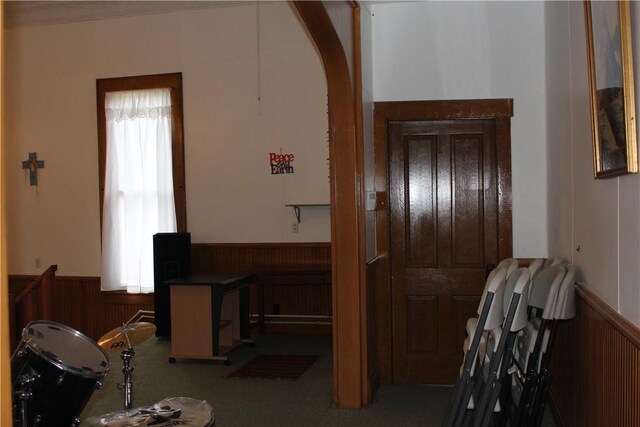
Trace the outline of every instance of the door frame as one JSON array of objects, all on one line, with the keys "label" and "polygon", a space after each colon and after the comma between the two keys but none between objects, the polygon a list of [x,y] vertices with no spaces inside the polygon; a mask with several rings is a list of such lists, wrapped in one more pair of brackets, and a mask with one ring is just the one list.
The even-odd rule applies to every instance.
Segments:
[{"label": "door frame", "polygon": [[366,304],[365,269],[365,248],[363,190],[362,110],[360,44],[360,10],[357,2],[348,0],[337,2],[303,1],[296,0],[294,4],[300,15],[302,22],[314,41],[322,59],[327,82],[328,99],[331,220],[333,348],[333,374],[334,402],[341,408],[359,408],[370,402],[373,394],[368,376]]},{"label": "door frame", "polygon": [[377,326],[378,356],[381,384],[393,383],[392,310],[390,263],[390,207],[388,202],[389,180],[389,161],[388,122],[393,121],[421,121],[490,119],[495,120],[496,130],[496,156],[498,200],[498,260],[512,256],[512,201],[511,170],[511,118],[513,114],[513,99],[479,99],[475,100],[404,101],[374,102],[374,129],[375,179],[376,191],[384,195],[383,207],[376,212],[376,237],[378,253],[384,255],[382,269],[385,280],[378,282],[376,287],[378,322]]}]

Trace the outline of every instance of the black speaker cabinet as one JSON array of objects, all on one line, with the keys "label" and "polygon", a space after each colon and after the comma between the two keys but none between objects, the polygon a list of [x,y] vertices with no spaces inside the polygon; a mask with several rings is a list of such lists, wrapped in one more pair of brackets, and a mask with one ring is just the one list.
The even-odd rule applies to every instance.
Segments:
[{"label": "black speaker cabinet", "polygon": [[170,287],[164,285],[164,281],[178,277],[189,275],[191,274],[191,238],[190,233],[158,233],[153,236],[154,264],[154,295],[156,336],[161,337],[171,337]]}]

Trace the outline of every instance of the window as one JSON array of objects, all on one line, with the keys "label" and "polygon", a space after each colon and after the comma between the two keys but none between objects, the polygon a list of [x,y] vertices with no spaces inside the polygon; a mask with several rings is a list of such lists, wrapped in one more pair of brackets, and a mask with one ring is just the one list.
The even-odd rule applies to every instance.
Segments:
[{"label": "window", "polygon": [[102,244],[102,270],[101,289],[107,291],[124,291],[138,293],[153,292],[153,235],[158,232],[186,231],[186,220],[181,73],[97,80],[98,133],[100,172],[100,197]]}]

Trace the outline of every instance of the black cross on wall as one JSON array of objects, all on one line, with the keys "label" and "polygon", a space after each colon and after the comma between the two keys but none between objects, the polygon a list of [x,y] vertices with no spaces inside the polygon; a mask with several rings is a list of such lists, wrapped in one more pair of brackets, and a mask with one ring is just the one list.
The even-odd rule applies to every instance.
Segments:
[{"label": "black cross on wall", "polygon": [[22,162],[22,169],[29,170],[30,182],[30,186],[37,186],[37,175],[38,169],[44,168],[44,160],[37,160],[37,152],[33,152],[28,154],[28,160]]}]

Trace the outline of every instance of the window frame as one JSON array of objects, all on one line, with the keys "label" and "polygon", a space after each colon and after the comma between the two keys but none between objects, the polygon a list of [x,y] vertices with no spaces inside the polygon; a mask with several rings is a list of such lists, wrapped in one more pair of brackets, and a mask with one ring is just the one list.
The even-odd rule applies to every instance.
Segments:
[{"label": "window frame", "polygon": [[102,231],[107,150],[106,120],[105,103],[105,94],[109,92],[142,90],[147,89],[169,88],[171,93],[172,136],[172,168],[177,232],[187,232],[186,199],[185,170],[184,139],[183,112],[182,81],[182,72],[164,74],[97,79],[96,80],[99,170],[100,227]]}]

